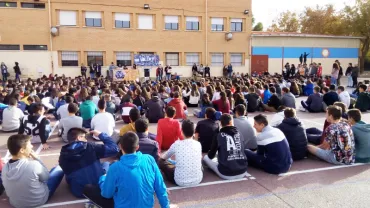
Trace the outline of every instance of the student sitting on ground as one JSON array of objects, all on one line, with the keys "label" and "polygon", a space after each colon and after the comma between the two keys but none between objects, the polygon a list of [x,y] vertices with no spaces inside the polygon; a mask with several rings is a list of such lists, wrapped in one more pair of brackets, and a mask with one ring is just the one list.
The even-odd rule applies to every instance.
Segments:
[{"label": "student sitting on ground", "polygon": [[39,103],[35,105],[34,111],[35,111],[33,115],[29,115],[24,117],[21,123],[21,125],[18,132],[20,134],[24,134],[28,135],[32,137],[31,140],[32,143],[42,143],[42,147],[45,151],[45,149],[49,149],[49,145],[47,144],[47,140],[51,131],[50,125],[50,121],[44,116],[45,110],[43,105]]},{"label": "student sitting on ground", "polygon": [[198,122],[195,131],[195,139],[199,141],[201,145],[203,154],[204,153],[208,153],[211,147],[212,142],[214,137],[218,137],[217,136],[219,132],[219,125],[216,120],[216,109],[210,107],[206,109],[205,114],[205,119],[201,121]]},{"label": "student sitting on ground", "polygon": [[73,103],[69,103],[71,104],[68,104],[68,110],[69,114],[68,116],[61,119],[58,125],[58,127],[61,131],[62,142],[68,143],[67,134],[71,128],[82,128],[82,125],[83,121],[81,117],[75,115],[78,111],[79,110],[77,104]]},{"label": "student sitting on ground", "polygon": [[111,164],[108,173],[100,178],[100,187],[89,185],[84,188],[84,196],[99,206],[104,208],[123,207],[131,207],[150,208],[154,207],[154,193],[158,199],[159,203],[162,208],[166,208],[170,207],[166,186],[160,171],[153,157],[137,151],[139,147],[139,137],[133,132],[128,132],[122,137],[120,137],[119,144],[122,154],[119,161]]},{"label": "student sitting on ground", "polygon": [[164,111],[165,103],[161,100],[159,99],[158,94],[157,92],[153,92],[151,96],[152,98],[146,102],[145,103],[143,107],[146,113],[146,118],[148,118],[149,122],[152,123],[157,123],[159,119],[160,119],[164,118]]},{"label": "student sitting on ground", "polygon": [[20,125],[21,125],[21,121],[24,116],[24,114],[17,106],[17,101],[15,98],[11,98],[9,101],[9,106],[3,110],[2,114],[3,116],[2,127],[2,131],[5,132],[18,132]]},{"label": "student sitting on ground", "polygon": [[122,120],[127,124],[130,123],[129,117],[129,113],[132,108],[137,108],[137,106],[133,104],[133,101],[129,94],[127,94],[123,97],[122,102],[123,102],[120,106],[119,108],[121,109]]},{"label": "student sitting on ground", "polygon": [[149,128],[149,121],[143,118],[139,118],[139,119],[135,121],[135,127],[136,133],[139,138],[139,147],[138,151],[142,152],[144,154],[148,154],[152,156],[155,160],[157,163],[159,156],[159,147],[158,142],[149,138],[148,128]]},{"label": "student sitting on ground", "polygon": [[324,106],[324,109],[329,106],[334,104],[334,103],[339,101],[339,97],[336,91],[335,92],[336,86],[334,85],[330,85],[329,92],[327,87],[323,87],[325,88],[323,90],[325,94],[323,96],[323,102],[324,102],[326,106]]},{"label": "student sitting on ground", "polygon": [[59,107],[56,113],[59,120],[63,119],[64,118],[69,116],[69,114],[68,107],[70,103],[73,103],[73,98],[70,96],[66,96],[66,104],[63,105]]},{"label": "student sitting on ground", "polygon": [[[105,111],[106,107],[106,103],[104,99],[102,99],[98,101],[98,105],[99,113],[94,116],[91,121],[91,129],[106,133],[109,137],[113,138],[113,140],[117,141],[118,135],[114,132],[115,124],[115,120],[111,114]],[[97,136],[92,137],[97,140],[99,140]]]},{"label": "student sitting on ground", "polygon": [[309,96],[314,93],[314,84],[310,81],[312,80],[308,80],[307,83],[308,84],[304,87],[303,92],[303,93],[305,96]]},{"label": "student sitting on ground", "polygon": [[206,109],[213,106],[211,100],[210,102],[209,95],[207,94],[203,94],[203,97],[200,105],[200,109],[194,109],[194,116],[196,116],[198,118],[205,118],[206,113]]},{"label": "student sitting on ground", "polygon": [[314,93],[310,95],[309,96],[306,101],[301,100],[301,104],[304,109],[303,111],[308,111],[311,113],[323,112],[323,97],[321,93],[320,92],[320,88],[321,87],[318,86],[314,87]]},{"label": "student sitting on ground", "polygon": [[186,119],[187,115],[186,114],[187,107],[180,96],[180,93],[176,91],[175,93],[174,91],[174,99],[169,102],[168,105],[174,107],[176,110],[176,114],[174,118],[177,119]]},{"label": "student sitting on ground", "polygon": [[256,91],[254,86],[251,86],[249,89],[249,93],[246,95],[245,96],[247,103],[247,111],[252,113],[258,111],[260,107],[262,102],[260,96],[259,97],[257,93],[256,95]]},{"label": "student sitting on ground", "polygon": [[[202,159],[202,151],[201,144],[193,138],[194,134],[194,123],[189,120],[184,120],[182,123],[182,133],[184,137],[184,140],[177,140],[170,148],[162,157],[159,162],[160,169],[162,170],[166,177],[169,181],[180,186],[193,186],[197,185],[201,182],[203,177],[202,166],[201,157]],[[171,158],[174,154],[176,158],[176,162],[167,161],[167,159]]]},{"label": "student sitting on ground", "polygon": [[244,105],[240,104],[235,107],[235,112],[234,125],[238,130],[243,137],[246,143],[245,144],[244,148],[248,149],[255,150],[257,149],[256,132],[251,123],[248,119],[246,109]]},{"label": "student sitting on ground", "polygon": [[116,106],[112,101],[112,96],[109,94],[105,94],[104,97],[104,99],[106,103],[106,112],[111,113],[114,118],[115,120],[116,118],[116,113],[115,115],[116,110]]},{"label": "student sitting on ground", "polygon": [[350,101],[351,101],[349,93],[346,90],[345,92],[345,88],[343,86],[339,86],[337,90],[337,91],[339,98],[340,102],[344,103],[348,109],[350,106]]},{"label": "student sitting on ground", "polygon": [[135,121],[141,117],[140,115],[140,111],[136,108],[132,108],[129,113],[130,124],[125,124],[120,130],[119,136],[123,136],[126,132],[131,131],[136,132],[135,127]]},{"label": "student sitting on ground", "polygon": [[355,163],[355,143],[353,133],[349,124],[341,120],[342,112],[341,108],[337,106],[328,106],[326,114],[326,118],[330,125],[326,128],[324,133],[325,139],[322,144],[318,146],[308,145],[308,151],[312,154],[321,159],[329,163],[336,165],[349,165]]},{"label": "student sitting on ground", "polygon": [[288,142],[283,133],[279,129],[269,126],[268,123],[267,117],[261,114],[254,117],[254,128],[260,133],[257,137],[257,143],[258,147],[257,152],[253,152],[247,149],[245,151],[249,164],[254,167],[262,169],[268,173],[273,174],[277,174],[284,173],[288,172],[291,166],[292,162],[292,158]]},{"label": "student sitting on ground", "polygon": [[354,107],[358,109],[362,112],[366,112],[369,108],[370,104],[370,99],[369,94],[366,92],[367,86],[363,84],[359,86],[359,92],[358,97],[356,101],[356,103]]},{"label": "student sitting on ground", "polygon": [[3,167],[2,174],[2,180],[6,193],[9,198],[9,201],[12,206],[17,208],[34,207],[38,207],[44,205],[52,196],[62,180],[64,175],[62,169],[58,166],[54,168],[49,172],[45,166],[32,149],[33,147],[30,140],[31,137],[27,135],[21,135],[19,134],[10,136],[7,142],[8,149],[12,157],[7,164]]},{"label": "student sitting on ground", "polygon": [[88,132],[80,128],[71,128],[68,132],[67,137],[69,144],[62,146],[59,159],[59,164],[63,170],[66,176],[66,180],[73,195],[80,198],[82,197],[84,185],[91,184],[97,185],[100,176],[104,175],[109,167],[109,162],[100,163],[100,159],[116,156],[119,151],[117,144],[105,133],[101,133],[97,131],[92,131],[93,136],[97,136],[105,144],[99,144],[91,142],[87,142],[86,135]]},{"label": "student sitting on ground", "polygon": [[296,106],[296,100],[295,96],[291,93],[289,88],[284,87],[282,90],[282,93],[281,104],[285,106],[285,107],[294,108],[295,110]]},{"label": "student sitting on ground", "polygon": [[276,91],[274,87],[272,87],[268,90],[272,93],[270,99],[269,99],[267,104],[263,104],[264,111],[265,110],[266,110],[270,112],[277,112],[278,108],[282,105],[281,101],[278,96],[277,97]]},{"label": "student sitting on ground", "polygon": [[270,91],[269,92],[269,87],[268,85],[264,85],[263,88],[264,88],[263,97],[263,104],[267,104],[269,100],[272,95]]},{"label": "student sitting on ground", "polygon": [[181,131],[180,123],[178,120],[174,119],[176,114],[176,110],[174,107],[170,106],[166,108],[166,117],[158,121],[156,142],[157,141],[158,142],[160,149],[165,150],[169,149],[172,144],[177,140],[180,139],[182,140],[183,138]]},{"label": "student sitting on ground", "polygon": [[231,106],[229,101],[227,97],[226,98],[226,94],[223,90],[220,94],[220,99],[213,101],[212,102],[213,105],[217,111],[219,111],[224,114],[225,113],[230,113]]},{"label": "student sitting on ground", "polygon": [[362,118],[361,111],[357,109],[352,109],[348,111],[348,120],[352,127],[351,127],[353,132],[355,141],[356,155],[355,162],[358,163],[370,163],[370,124],[367,124],[361,120]]},{"label": "student sitting on ground", "polygon": [[[234,125],[233,119],[230,114],[222,114],[220,121],[222,127],[218,136],[214,138],[211,148],[207,155],[204,155],[203,162],[222,179],[229,180],[244,178],[246,176],[247,172],[248,163],[247,158],[244,152],[245,146],[245,142],[244,138],[237,129]],[[217,154],[217,162],[213,160]]]},{"label": "student sitting on ground", "polygon": [[285,118],[280,125],[276,127],[281,130],[284,134],[289,144],[289,145],[293,160],[299,160],[304,159],[307,155],[307,138],[305,130],[300,121],[296,116],[296,112],[295,109],[289,108],[288,108],[284,110],[284,112]]},{"label": "student sitting on ground", "polygon": [[91,126],[91,121],[95,114],[98,113],[98,109],[97,107],[91,99],[93,98],[89,95],[85,98],[87,99],[80,105],[80,113],[83,120],[83,127],[86,128],[90,128]]}]

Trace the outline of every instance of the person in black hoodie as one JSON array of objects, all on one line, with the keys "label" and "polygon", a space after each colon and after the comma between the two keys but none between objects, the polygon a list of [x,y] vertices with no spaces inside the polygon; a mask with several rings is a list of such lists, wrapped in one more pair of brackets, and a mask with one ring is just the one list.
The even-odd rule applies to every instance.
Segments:
[{"label": "person in black hoodie", "polygon": [[245,98],[247,101],[247,111],[251,113],[258,111],[260,107],[261,103],[261,99],[259,95],[255,93],[255,86],[254,88],[253,86],[249,88],[249,92],[246,96],[245,94]]},{"label": "person in black hoodie", "polygon": [[287,108],[284,112],[285,117],[281,124],[276,127],[281,130],[284,134],[286,138],[288,141],[293,160],[300,160],[305,158],[307,154],[307,137],[306,132],[302,125],[300,121],[296,116],[296,112],[295,109],[291,108]]},{"label": "person in black hoodie", "polygon": [[[244,152],[245,147],[244,146],[245,142],[243,137],[236,128],[233,124],[233,117],[229,114],[222,114],[220,121],[222,127],[218,136],[214,138],[211,148],[207,155],[204,156],[203,161],[206,165],[220,177],[226,180],[231,180],[243,178],[247,175],[247,169],[248,165],[247,158]],[[212,160],[216,155],[217,151],[218,152],[217,156],[218,162]]]},{"label": "person in black hoodie", "polygon": [[269,89],[272,94],[272,95],[268,101],[267,105],[265,104],[263,104],[263,108],[268,111],[273,112],[277,112],[277,109],[282,105],[281,101],[276,93],[276,91],[275,87],[270,87]]},{"label": "person in black hoodie", "polygon": [[145,103],[143,107],[143,108],[146,112],[146,118],[148,118],[149,122],[152,123],[158,123],[158,120],[162,118],[164,118],[164,109],[165,105],[163,101],[159,99],[157,91],[152,93],[152,98],[146,102]]},{"label": "person in black hoodie", "polygon": [[323,97],[323,102],[328,106],[324,106],[324,109],[327,109],[325,108],[332,105],[336,102],[340,102],[339,97],[336,91],[334,90],[336,90],[336,86],[334,85],[330,85],[330,90],[329,92],[327,87],[324,87],[323,89],[324,93],[325,93]]},{"label": "person in black hoodie", "polygon": [[214,137],[218,137],[217,136],[219,132],[219,125],[216,121],[216,111],[214,108],[208,107],[205,111],[205,119],[201,121],[198,122],[195,131],[195,139],[199,141],[201,144],[203,153],[207,153],[210,150]]},{"label": "person in black hoodie", "polygon": [[21,75],[21,71],[19,65],[18,61],[17,63],[16,61],[15,64],[14,69],[16,77],[15,75],[16,79],[15,77],[15,81],[19,80],[17,81],[21,82],[20,75]]}]

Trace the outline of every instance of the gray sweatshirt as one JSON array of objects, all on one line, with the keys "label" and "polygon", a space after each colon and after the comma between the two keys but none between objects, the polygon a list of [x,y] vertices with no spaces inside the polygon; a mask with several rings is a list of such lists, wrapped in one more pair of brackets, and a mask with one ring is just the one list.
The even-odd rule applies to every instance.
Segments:
[{"label": "gray sweatshirt", "polygon": [[62,130],[62,139],[64,142],[68,142],[67,135],[68,131],[72,128],[82,128],[82,124],[83,120],[81,117],[77,116],[68,116],[66,117],[61,119],[59,123],[58,128]]},{"label": "gray sweatshirt", "polygon": [[49,195],[49,190],[47,184],[49,177],[49,173],[47,169],[40,160],[20,159],[18,161],[4,165],[2,172],[2,180],[8,197],[11,205],[17,208],[24,208],[37,207],[42,205],[46,203],[48,199]]},{"label": "gray sweatshirt", "polygon": [[245,143],[244,147],[247,149],[257,149],[256,131],[255,130],[253,127],[252,123],[250,122],[246,116],[242,116],[238,118],[234,118],[234,125],[238,130],[243,137],[245,141]]},{"label": "gray sweatshirt", "polygon": [[294,108],[295,110],[296,106],[296,100],[294,95],[290,92],[289,93],[285,93],[282,97],[281,102],[282,100],[282,105],[287,106],[285,107]]}]

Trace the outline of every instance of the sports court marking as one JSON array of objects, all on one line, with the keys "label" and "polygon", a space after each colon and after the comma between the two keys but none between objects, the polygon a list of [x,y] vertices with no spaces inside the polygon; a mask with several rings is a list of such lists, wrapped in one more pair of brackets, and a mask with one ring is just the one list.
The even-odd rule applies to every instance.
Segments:
[{"label": "sports court marking", "polygon": [[281,177],[286,176],[300,174],[308,173],[317,172],[323,171],[336,169],[349,168],[359,166],[363,166],[368,164],[360,163],[356,163],[352,165],[343,165],[330,167],[320,168],[311,169],[298,171],[293,171],[277,175]]},{"label": "sports court marking", "polygon": [[309,120],[305,119],[299,119],[302,121],[312,123],[320,126],[320,127],[324,125],[325,124],[321,123]]},{"label": "sports court marking", "polygon": [[62,202],[47,204],[44,205],[39,207],[40,208],[50,207],[61,206],[69,205],[74,204],[85,203],[90,201],[86,199],[82,199],[84,200],[77,200]]}]

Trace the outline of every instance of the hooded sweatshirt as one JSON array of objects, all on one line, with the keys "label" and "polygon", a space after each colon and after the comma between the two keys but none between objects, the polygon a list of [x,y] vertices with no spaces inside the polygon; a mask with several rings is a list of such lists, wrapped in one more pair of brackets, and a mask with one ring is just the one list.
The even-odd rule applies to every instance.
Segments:
[{"label": "hooded sweatshirt", "polygon": [[44,165],[40,160],[21,159],[14,162],[9,162],[3,167],[2,174],[2,180],[8,197],[11,205],[17,208],[21,208],[36,207],[40,206],[46,203],[48,199],[49,195],[49,190],[47,184],[49,177],[49,173],[47,169]]},{"label": "hooded sweatshirt", "polygon": [[283,95],[281,100],[282,104],[283,105],[290,108],[294,108],[295,110],[296,106],[296,101],[295,97],[292,93],[288,92],[290,93],[286,93]]},{"label": "hooded sweatshirt", "polygon": [[214,139],[210,150],[208,153],[208,157],[211,159],[215,158],[216,152],[218,152],[217,159],[218,157],[218,169],[220,173],[226,176],[233,176],[242,174],[246,172],[248,164],[246,156],[244,152],[245,146],[244,148],[245,142],[243,137],[235,126],[227,126],[222,128],[221,128],[220,132],[216,138]]},{"label": "hooded sweatshirt", "polygon": [[168,106],[171,106],[175,108],[176,110],[176,114],[175,119],[186,119],[187,115],[186,117],[185,111],[187,108],[187,107],[183,101],[179,98],[175,98],[169,102]]},{"label": "hooded sweatshirt", "polygon": [[126,154],[120,157],[120,160],[112,164],[109,169],[108,173],[100,178],[101,195],[106,198],[113,198],[114,202],[114,207],[120,208],[123,207],[131,207],[150,208],[154,207],[154,192],[157,197],[160,205],[163,208],[169,208],[169,201],[165,183],[158,167],[152,156],[139,152],[130,154]]},{"label": "hooded sweatshirt", "polygon": [[81,116],[83,120],[88,120],[93,118],[96,113],[98,113],[98,109],[94,102],[91,100],[85,100],[80,106],[80,110]]},{"label": "hooded sweatshirt", "polygon": [[367,124],[361,121],[352,126],[352,129],[354,134],[356,153],[356,157],[355,161],[359,163],[369,163],[370,161],[370,124]]},{"label": "hooded sweatshirt", "polygon": [[144,104],[143,108],[146,112],[146,116],[148,119],[150,123],[157,123],[159,119],[164,118],[164,112],[163,110],[165,105],[163,101],[161,100],[156,96],[154,97],[153,97]]},{"label": "hooded sweatshirt", "polygon": [[83,189],[85,185],[89,184],[98,185],[99,177],[103,175],[104,171],[101,166],[100,159],[109,157],[116,156],[119,151],[117,144],[105,133],[100,133],[99,138],[105,145],[88,142],[77,141],[69,144],[62,147],[59,159],[59,163],[64,172],[66,176],[66,180],[70,187],[72,194],[77,197],[83,197]]}]

